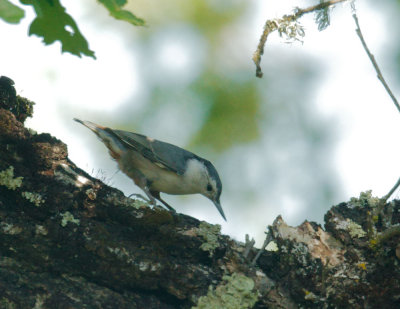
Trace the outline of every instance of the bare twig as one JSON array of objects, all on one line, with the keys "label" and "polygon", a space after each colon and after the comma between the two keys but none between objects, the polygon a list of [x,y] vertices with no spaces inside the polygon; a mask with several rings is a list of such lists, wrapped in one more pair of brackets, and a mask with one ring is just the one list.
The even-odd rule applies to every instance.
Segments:
[{"label": "bare twig", "polygon": [[246,259],[247,258],[249,253],[250,253],[250,250],[254,247],[255,241],[253,237],[250,241],[250,239],[248,234],[246,234],[245,237],[245,249],[243,255]]},{"label": "bare twig", "polygon": [[389,193],[385,195],[382,199],[385,204],[387,201],[391,196],[400,186],[400,178],[399,178],[395,185],[393,187],[389,192]]},{"label": "bare twig", "polygon": [[265,251],[265,249],[269,243],[272,239],[272,232],[270,227],[268,227],[269,231],[267,233],[266,238],[262,246],[254,258],[251,264],[252,265],[254,266],[256,263],[261,254]]},{"label": "bare twig", "polygon": [[261,56],[263,55],[264,51],[264,47],[268,37],[270,33],[274,32],[274,31],[278,30],[281,23],[293,23],[302,16],[307,13],[318,11],[329,7],[341,2],[348,1],[350,0],[331,0],[303,9],[296,9],[295,13],[290,15],[284,15],[281,19],[267,20],[264,27],[264,30],[260,38],[259,43],[256,50],[253,55],[252,59],[256,66],[256,76],[261,78],[263,75],[260,64],[261,60]]},{"label": "bare twig", "polygon": [[384,78],[376,61],[374,56],[370,51],[365,41],[360,28],[357,16],[355,12],[354,3],[352,4],[353,10],[353,17],[355,21],[357,28],[356,27],[356,32],[360,39],[364,49],[366,52],[377,74],[377,77],[381,82],[397,108],[400,113],[400,106],[396,98],[389,87]]},{"label": "bare twig", "polygon": [[331,6],[341,2],[347,1],[349,0],[332,0],[330,1],[326,1],[316,5],[303,9],[297,9],[299,10],[295,13],[296,17],[296,18],[300,17],[305,14],[323,9],[324,9]]},{"label": "bare twig", "polygon": [[[353,17],[355,21],[356,27],[356,32],[361,41],[362,45],[368,56],[377,74],[377,78],[380,80],[399,112],[400,112],[400,106],[396,98],[390,88],[386,82],[376,61],[374,56],[370,51],[366,43],[361,31],[359,24],[358,17],[357,18],[354,2],[352,4]],[[382,199],[382,205],[384,205],[390,197],[397,189],[400,185],[400,177],[397,182],[389,192],[389,193],[385,195]]]}]

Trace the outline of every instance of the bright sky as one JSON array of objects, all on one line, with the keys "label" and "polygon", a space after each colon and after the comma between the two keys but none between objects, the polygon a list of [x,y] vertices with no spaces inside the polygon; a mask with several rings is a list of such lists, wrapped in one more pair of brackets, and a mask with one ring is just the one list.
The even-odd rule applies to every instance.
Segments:
[{"label": "bright sky", "polygon": [[[15,81],[18,93],[36,102],[34,118],[26,122],[28,126],[40,132],[49,132],[67,143],[71,159],[79,166],[89,171],[105,168],[94,165],[101,160],[110,162],[110,171],[116,169],[105,150],[98,146],[96,156],[102,159],[93,161],[93,152],[85,146],[89,136],[82,136],[83,129],[78,129],[70,119],[78,116],[90,120],[100,112],[111,114],[132,96],[138,104],[148,95],[141,85],[137,58],[134,51],[128,50],[123,38],[118,36],[114,28],[107,30],[87,19],[87,10],[80,8],[77,1],[64,3],[95,51],[98,59],[80,58],[66,54],[61,55],[59,44],[45,47],[37,37],[27,37],[27,30],[32,14],[23,20],[21,25],[15,26],[0,22],[0,34],[3,42],[10,42],[0,48],[0,75],[6,75]],[[307,31],[303,44],[285,45],[275,33],[268,41],[266,54],[284,48],[291,53],[308,53],[324,66],[326,71],[320,86],[315,89],[315,108],[326,116],[340,119],[338,129],[339,141],[335,157],[335,162],[345,193],[340,202],[369,189],[379,196],[386,194],[400,176],[400,116],[379,81],[354,31],[355,27],[349,5],[337,5],[331,20],[331,26],[323,32],[318,32],[311,18],[301,19]],[[298,224],[307,217],[292,198],[286,197],[276,209],[267,214],[262,214],[267,220],[260,221],[260,214],[256,213],[245,222],[241,222],[241,214],[231,214],[232,220],[225,223],[213,213],[203,212],[204,199],[193,200],[193,207],[181,211],[198,218],[223,225],[223,232],[243,241],[245,233],[255,236],[258,244],[262,243],[263,233],[266,224],[270,224],[276,215],[280,212],[289,223]],[[364,1],[358,1],[357,6],[360,23],[366,39],[394,93],[400,95],[390,60],[394,61],[390,39],[386,34],[389,26],[384,18],[391,8],[369,8]],[[201,64],[202,58],[189,70],[185,70],[193,53],[191,40],[202,40],[188,28],[186,44],[171,40],[160,32],[157,42],[164,41],[154,58],[164,69],[173,71],[184,80],[190,81],[192,75]],[[254,1],[255,6],[253,22],[248,55],[243,55],[245,61],[251,58],[266,18],[279,17],[290,12],[293,6],[300,6],[311,1],[260,1]],[[63,111],[66,106],[75,108],[76,114],[72,115]],[[104,19],[108,18],[106,11],[99,7],[96,11]],[[128,193],[132,185],[130,182],[122,189]],[[267,61],[262,59],[263,70],[267,70]],[[262,210],[262,199],[256,199],[253,203],[259,203]],[[131,27],[123,24],[119,27]]]},{"label": "bright sky", "polygon": [[[355,32],[355,25],[349,4],[337,5],[331,20],[331,26],[322,32],[318,32],[311,18],[301,20],[306,29],[306,35],[303,45],[299,44],[290,46],[291,49],[297,49],[309,53],[325,66],[327,71],[323,83],[316,91],[315,104],[319,111],[328,116],[333,115],[340,118],[341,126],[340,130],[341,136],[337,150],[336,161],[344,186],[350,197],[369,188],[377,195],[385,195],[400,176],[400,146],[398,142],[400,134],[400,116],[390,98],[377,78],[374,70]],[[396,80],[388,57],[394,57],[393,45],[387,35],[389,26],[385,20],[384,15],[391,9],[384,4],[381,11],[368,7],[366,1],[356,1],[360,26],[368,45],[380,65],[384,75],[395,94],[400,95],[400,88],[395,84]],[[283,3],[278,1],[265,1],[263,12],[274,12],[270,16],[280,16],[290,11],[294,1],[285,1],[287,7],[282,9]],[[276,36],[274,41],[269,41],[271,45],[279,44],[279,40]]]}]

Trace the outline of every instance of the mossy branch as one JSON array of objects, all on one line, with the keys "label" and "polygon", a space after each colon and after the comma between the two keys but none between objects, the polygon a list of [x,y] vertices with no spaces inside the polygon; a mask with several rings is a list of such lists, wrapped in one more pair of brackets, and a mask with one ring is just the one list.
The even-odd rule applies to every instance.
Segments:
[{"label": "mossy branch", "polygon": [[[252,58],[256,66],[256,76],[260,78],[263,76],[260,64],[261,60],[261,56],[263,55],[264,51],[265,44],[270,33],[278,30],[280,35],[285,34],[289,40],[299,40],[296,36],[304,37],[304,31],[302,27],[297,20],[305,14],[313,12],[320,12],[338,3],[343,2],[349,0],[332,0],[330,1],[322,2],[319,4],[303,9],[297,8],[294,13],[290,15],[286,15],[279,19],[267,20],[264,27],[264,30],[260,38],[258,46],[254,53]],[[327,24],[323,20],[319,20],[317,15],[317,21],[321,24],[323,22],[323,25],[318,27],[320,30],[324,29]]]}]

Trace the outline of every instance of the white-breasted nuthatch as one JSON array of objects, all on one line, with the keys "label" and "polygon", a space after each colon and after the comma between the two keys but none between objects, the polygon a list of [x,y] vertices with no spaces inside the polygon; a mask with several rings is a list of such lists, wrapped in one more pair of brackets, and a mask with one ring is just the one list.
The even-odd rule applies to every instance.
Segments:
[{"label": "white-breasted nuthatch", "polygon": [[115,130],[92,123],[88,121],[84,121],[74,118],[74,120],[82,124],[91,130],[99,137],[109,150],[110,155],[117,161],[119,168],[139,186],[146,194],[149,198],[152,204],[155,205],[155,199],[160,200],[170,211],[176,211],[160,197],[160,192],[164,193],[177,195],[194,194],[198,193],[204,195],[212,201],[222,216],[226,222],[226,220],[223,210],[220,204],[220,197],[222,190],[222,184],[217,171],[211,162],[198,156],[193,153],[171,144],[153,139],[140,134],[119,130]]}]

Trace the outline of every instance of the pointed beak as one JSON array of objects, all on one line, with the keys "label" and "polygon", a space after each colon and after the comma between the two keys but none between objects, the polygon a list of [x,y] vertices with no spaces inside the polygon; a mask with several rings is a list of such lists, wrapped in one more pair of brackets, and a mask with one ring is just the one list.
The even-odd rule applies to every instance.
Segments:
[{"label": "pointed beak", "polygon": [[225,221],[227,221],[223,210],[221,206],[219,201],[214,201],[213,200],[214,204]]}]

